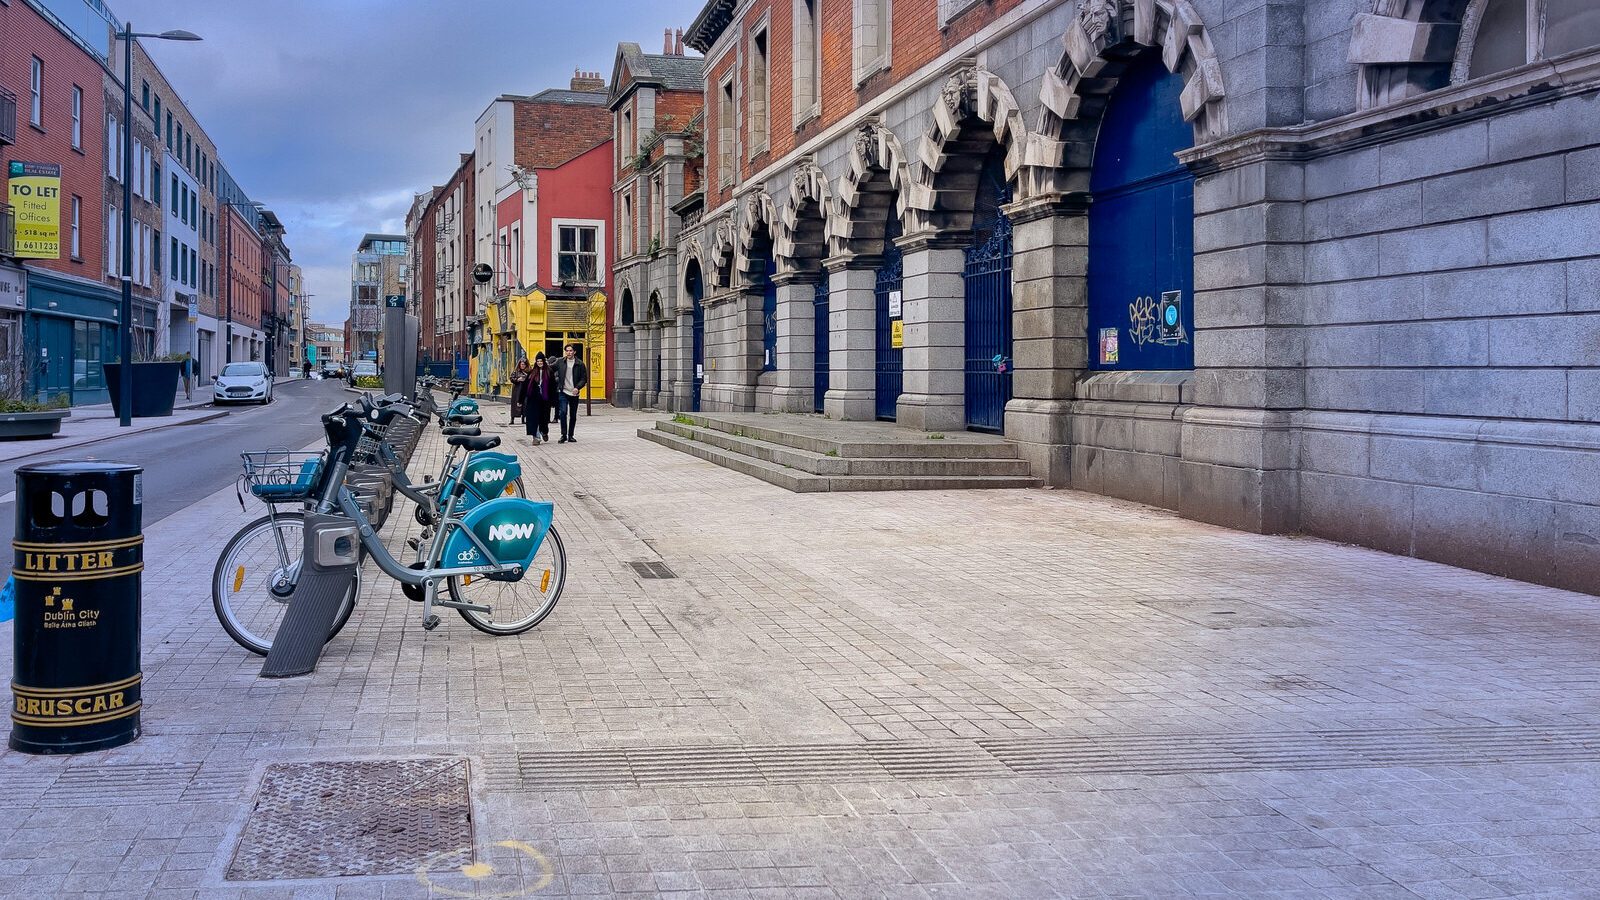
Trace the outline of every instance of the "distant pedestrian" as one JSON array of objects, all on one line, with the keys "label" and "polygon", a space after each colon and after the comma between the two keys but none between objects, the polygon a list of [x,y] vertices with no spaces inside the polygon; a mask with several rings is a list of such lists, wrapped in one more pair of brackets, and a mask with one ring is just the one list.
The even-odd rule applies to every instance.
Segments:
[{"label": "distant pedestrian", "polygon": [[311,368],[311,364],[309,360],[305,360],[302,364],[303,379],[308,380],[310,379]]},{"label": "distant pedestrian", "polygon": [[575,426],[580,393],[588,385],[589,371],[578,355],[579,348],[577,344],[569,344],[564,349],[563,358],[556,362],[554,369],[557,394],[558,416],[562,435],[559,442],[575,442]]},{"label": "distant pedestrian", "polygon": [[518,362],[510,377],[511,384],[510,395],[510,424],[515,424],[519,415],[526,419],[525,398],[525,393],[529,375],[529,366],[527,360],[523,359]]},{"label": "distant pedestrian", "polygon": [[186,351],[183,358],[182,365],[182,376],[186,400],[192,400],[195,368],[195,362],[190,353]]},{"label": "distant pedestrian", "polygon": [[526,431],[535,444],[549,440],[550,412],[556,397],[554,376],[544,353],[540,352],[536,357],[529,372],[525,390],[525,405],[523,413]]}]

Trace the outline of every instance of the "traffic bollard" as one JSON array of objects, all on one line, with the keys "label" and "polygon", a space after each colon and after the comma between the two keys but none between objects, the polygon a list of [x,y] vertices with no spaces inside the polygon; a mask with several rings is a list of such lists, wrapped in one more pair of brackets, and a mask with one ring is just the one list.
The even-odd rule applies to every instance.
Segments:
[{"label": "traffic bollard", "polygon": [[139,737],[142,699],[140,660],[141,572],[143,568],[142,505],[142,467],[85,461],[36,464],[18,468],[14,577],[16,606],[11,749],[34,754],[80,753],[120,746]]}]

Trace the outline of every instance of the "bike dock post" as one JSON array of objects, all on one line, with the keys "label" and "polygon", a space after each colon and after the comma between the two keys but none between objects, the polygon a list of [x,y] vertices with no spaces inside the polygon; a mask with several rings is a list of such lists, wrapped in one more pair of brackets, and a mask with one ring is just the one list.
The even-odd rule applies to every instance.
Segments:
[{"label": "bike dock post", "polygon": [[263,678],[293,677],[312,673],[360,563],[361,545],[356,526],[345,516],[307,513],[304,522],[303,568],[261,672]]}]

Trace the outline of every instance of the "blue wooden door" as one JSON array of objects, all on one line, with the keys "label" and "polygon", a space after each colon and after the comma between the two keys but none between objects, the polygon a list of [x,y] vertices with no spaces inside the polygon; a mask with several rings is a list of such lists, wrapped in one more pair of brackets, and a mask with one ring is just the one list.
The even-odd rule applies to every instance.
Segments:
[{"label": "blue wooden door", "polygon": [[965,253],[965,422],[968,429],[999,433],[1004,427],[1004,409],[1012,394],[1012,228],[1000,205],[1010,201],[1010,190],[1004,175],[1004,155],[997,150],[986,160],[979,182],[974,220],[973,241]]},{"label": "blue wooden door", "polygon": [[1192,145],[1192,128],[1182,120],[1179,102],[1183,79],[1167,71],[1156,54],[1131,65],[1114,90],[1100,128],[1091,176],[1088,279],[1090,367],[1102,370],[1180,370],[1193,368],[1193,176],[1173,155]]},{"label": "blue wooden door", "polygon": [[814,302],[814,406],[816,412],[823,412],[825,395],[828,388],[829,376],[829,287],[827,275],[823,273],[815,287]]},{"label": "blue wooden door", "polygon": [[704,376],[705,328],[705,316],[702,302],[703,294],[703,285],[698,266],[691,268],[686,279],[686,289],[692,302],[692,311],[691,411],[700,412],[702,388]]}]

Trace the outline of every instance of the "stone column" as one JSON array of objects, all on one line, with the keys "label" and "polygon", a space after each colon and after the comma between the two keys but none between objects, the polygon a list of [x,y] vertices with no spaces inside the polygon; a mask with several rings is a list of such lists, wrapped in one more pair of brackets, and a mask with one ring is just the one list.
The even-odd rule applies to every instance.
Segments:
[{"label": "stone column", "polygon": [[686,305],[679,308],[670,328],[664,335],[666,368],[671,384],[672,399],[669,408],[673,411],[688,411],[692,405],[693,376],[692,367],[692,305]]},{"label": "stone column", "polygon": [[775,376],[770,409],[782,412],[814,412],[814,396],[815,317],[814,303],[817,280],[823,276],[819,272],[797,273],[780,274],[774,278],[777,288],[777,321],[776,372],[768,374]]},{"label": "stone column", "polygon": [[1194,407],[1184,413],[1182,431],[1182,497],[1179,511],[1187,517],[1261,533],[1294,530],[1299,524],[1292,411],[1305,406],[1303,316],[1303,171],[1298,161],[1273,158],[1264,144],[1257,153],[1242,152],[1231,167],[1199,176],[1195,188]]},{"label": "stone column", "polygon": [[1068,486],[1071,477],[1072,407],[1076,384],[1088,365],[1087,306],[1087,220],[1085,204],[1054,196],[1021,201],[1006,208],[1013,226],[1013,399],[1006,405],[1004,434],[1016,443],[1038,477],[1051,485]]},{"label": "stone column", "polygon": [[825,261],[830,281],[829,322],[830,334],[829,353],[830,359],[829,388],[825,396],[825,415],[838,420],[871,421],[875,419],[876,353],[876,273],[882,258],[874,256],[841,256]]},{"label": "stone column", "polygon": [[722,294],[707,310],[707,339],[715,369],[709,372],[702,398],[708,409],[719,411],[749,411],[755,409],[758,379],[761,374],[764,354],[762,344],[762,296],[760,292],[736,290]]},{"label": "stone column", "polygon": [[632,406],[636,380],[634,344],[634,327],[627,325],[618,325],[615,329],[614,358],[612,362],[615,379],[613,405],[624,407]]},{"label": "stone column", "polygon": [[654,346],[657,330],[653,323],[637,322],[633,329],[636,337],[635,386],[633,405],[634,409],[647,409],[654,406]]},{"label": "stone column", "polygon": [[924,233],[906,236],[898,242],[904,253],[903,310],[904,388],[897,405],[897,424],[922,431],[964,430],[965,424],[965,315],[964,250],[956,244],[966,238]]}]

